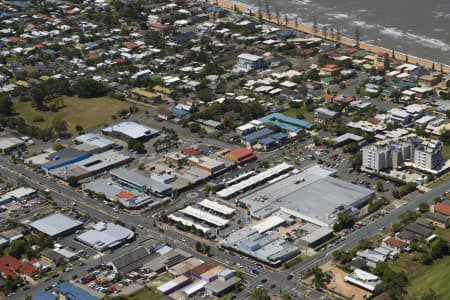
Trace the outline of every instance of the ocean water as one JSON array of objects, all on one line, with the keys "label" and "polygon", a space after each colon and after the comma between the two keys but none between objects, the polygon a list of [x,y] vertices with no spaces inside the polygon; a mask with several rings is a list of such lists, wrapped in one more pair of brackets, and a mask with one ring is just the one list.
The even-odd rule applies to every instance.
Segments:
[{"label": "ocean water", "polygon": [[[311,26],[313,18],[317,20],[319,27],[338,28],[343,35],[353,38],[356,26],[360,28],[360,40],[410,55],[425,58],[450,65],[450,0],[268,0],[271,8],[271,14],[275,15],[275,6],[279,9],[283,21],[286,14],[291,21],[296,15],[300,23]],[[238,2],[252,6],[256,8],[259,0],[238,0]],[[264,0],[261,0],[264,11]]]}]

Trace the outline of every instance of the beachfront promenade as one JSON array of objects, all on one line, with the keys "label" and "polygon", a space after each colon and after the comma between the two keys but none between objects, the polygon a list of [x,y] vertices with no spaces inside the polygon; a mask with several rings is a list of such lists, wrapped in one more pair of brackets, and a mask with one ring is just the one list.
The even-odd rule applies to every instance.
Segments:
[{"label": "beachfront promenade", "polygon": [[[431,69],[433,65],[433,61],[401,53],[394,50],[394,57],[395,59],[406,62],[423,66]],[[319,30],[314,32],[313,28],[300,24],[296,24],[290,20],[286,25],[281,19],[280,21],[280,25],[309,34],[319,37],[325,38],[324,33]],[[238,10],[241,12],[246,12],[249,8],[237,2],[222,0],[207,0],[206,2],[214,3],[223,8],[229,10]],[[359,43],[359,48],[373,53],[386,52],[391,55],[393,50],[378,46],[362,42]],[[336,37],[331,37],[329,33],[325,39],[336,41],[349,46],[353,46],[357,43],[355,40],[347,37],[341,36],[338,41]],[[437,71],[450,72],[450,66],[439,62],[434,62],[434,66]],[[269,18],[266,14],[262,13],[262,18],[267,21],[278,24],[276,16],[272,16]],[[256,16],[259,12],[253,9],[252,13]]]}]

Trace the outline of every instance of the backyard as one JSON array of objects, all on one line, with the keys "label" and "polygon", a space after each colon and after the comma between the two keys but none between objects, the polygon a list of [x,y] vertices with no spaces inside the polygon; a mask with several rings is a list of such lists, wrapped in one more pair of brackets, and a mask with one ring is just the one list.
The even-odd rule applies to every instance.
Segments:
[{"label": "backyard", "polygon": [[[86,132],[112,122],[112,116],[117,114],[120,110],[128,110],[132,104],[122,101],[107,97],[84,99],[73,97],[64,97],[63,99],[64,107],[55,112],[49,111],[37,111],[31,104],[31,102],[18,102],[14,104],[14,109],[28,124],[44,128],[50,127],[53,119],[58,118],[64,120],[68,123],[68,133],[76,133],[75,125],[81,125]],[[146,108],[137,106],[142,111]]]}]

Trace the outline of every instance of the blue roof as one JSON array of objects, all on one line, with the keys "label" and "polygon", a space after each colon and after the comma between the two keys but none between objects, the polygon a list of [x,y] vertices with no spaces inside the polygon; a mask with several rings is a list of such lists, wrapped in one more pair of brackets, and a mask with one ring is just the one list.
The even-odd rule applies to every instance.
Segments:
[{"label": "blue roof", "polygon": [[9,2],[10,5],[20,8],[28,8],[32,6],[32,4],[28,2],[22,1],[12,1],[14,2]]},{"label": "blue roof", "polygon": [[257,143],[261,145],[270,145],[283,140],[287,139],[288,137],[285,133],[279,132],[268,137],[258,140],[258,142]]},{"label": "blue roof", "polygon": [[271,114],[266,116],[259,119],[261,122],[265,123],[269,123],[277,126],[285,130],[292,132],[298,132],[302,131],[302,128],[310,129],[314,126],[313,124],[303,120],[286,116],[280,113],[273,113]]},{"label": "blue roof", "polygon": [[221,12],[225,10],[220,7],[208,7],[207,11],[208,10],[210,12]]},{"label": "blue roof", "polygon": [[93,296],[87,292],[80,288],[76,287],[75,286],[68,282],[63,282],[59,284],[53,289],[58,292],[62,294],[69,300],[98,300],[100,299],[94,296]]},{"label": "blue roof", "polygon": [[279,133],[276,133],[269,137],[271,138],[278,141],[283,140],[288,138],[287,134],[281,132],[277,132]]},{"label": "blue roof", "polygon": [[34,300],[57,300],[58,298],[58,297],[50,293],[46,292],[42,292],[35,295],[33,295],[31,299]]},{"label": "blue roof", "polygon": [[250,142],[255,141],[273,133],[273,130],[272,130],[268,128],[263,128],[251,133],[246,135],[242,137],[243,142],[244,141],[248,141]]},{"label": "blue roof", "polygon": [[190,112],[189,112],[185,110],[176,108],[173,108],[169,111],[175,115],[180,116],[185,116],[190,115]]}]

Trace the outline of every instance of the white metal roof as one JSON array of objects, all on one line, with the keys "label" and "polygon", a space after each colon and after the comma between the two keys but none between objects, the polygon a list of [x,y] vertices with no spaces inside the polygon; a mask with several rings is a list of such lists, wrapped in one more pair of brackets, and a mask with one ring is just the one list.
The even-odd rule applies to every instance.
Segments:
[{"label": "white metal roof", "polygon": [[217,202],[206,199],[204,199],[204,200],[198,203],[200,205],[204,207],[212,210],[221,214],[227,215],[231,215],[236,210],[225,205],[223,205]]},{"label": "white metal roof", "polygon": [[284,219],[278,216],[270,216],[252,227],[254,229],[260,233],[262,233],[261,234],[278,226],[284,223],[285,221]]},{"label": "white metal roof", "polygon": [[208,223],[217,226],[224,226],[228,224],[229,220],[224,219],[220,217],[216,216],[204,211],[195,208],[191,206],[188,206],[181,210],[180,211],[180,212],[197,219],[203,220]]},{"label": "white metal roof", "polygon": [[220,197],[225,198],[233,195],[239,191],[254,185],[267,179],[279,173],[287,170],[292,168],[292,166],[284,162],[271,168],[247,179],[229,187],[217,192],[217,195]]}]

